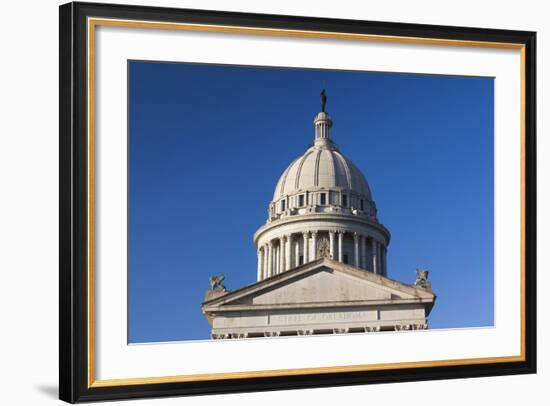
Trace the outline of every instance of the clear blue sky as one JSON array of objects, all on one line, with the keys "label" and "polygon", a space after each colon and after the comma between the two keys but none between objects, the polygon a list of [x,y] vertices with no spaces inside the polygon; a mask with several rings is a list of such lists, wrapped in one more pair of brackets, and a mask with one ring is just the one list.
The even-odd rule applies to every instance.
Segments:
[{"label": "clear blue sky", "polygon": [[280,174],[313,140],[312,119],[320,109],[319,91],[327,87],[327,110],[334,120],[333,137],[343,153],[365,173],[378,208],[379,219],[393,235],[388,250],[388,277],[412,284],[416,267],[428,268],[438,298],[429,319],[431,328],[490,326],[493,321],[493,78],[482,78],[379,73],[140,62],[129,62],[129,177],[129,341],[135,343],[209,338],[209,326],[199,309],[211,275],[225,273],[227,289],[234,289],[255,282],[257,261],[252,235],[266,221],[267,207]]}]

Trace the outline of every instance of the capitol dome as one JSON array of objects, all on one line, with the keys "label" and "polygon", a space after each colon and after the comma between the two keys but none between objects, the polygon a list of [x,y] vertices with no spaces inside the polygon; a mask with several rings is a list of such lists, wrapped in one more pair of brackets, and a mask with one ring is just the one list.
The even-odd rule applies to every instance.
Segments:
[{"label": "capitol dome", "polygon": [[376,206],[366,179],[362,172],[340,152],[331,137],[332,119],[325,110],[326,96],[322,93],[323,105],[322,111],[316,115],[313,121],[315,132],[314,144],[306,150],[304,154],[294,160],[281,175],[276,185],[272,200],[268,206],[267,223],[254,234],[254,242],[258,251],[258,281],[270,277],[325,255],[342,262],[352,264],[359,268],[386,275],[386,248],[390,239],[389,231],[378,222]]},{"label": "capitol dome", "polygon": [[317,211],[333,210],[335,205],[347,207],[352,210],[359,210],[362,214],[371,216],[375,214],[375,210],[369,186],[362,172],[338,150],[331,137],[332,120],[326,112],[321,112],[314,118],[315,136],[314,144],[301,156],[294,160],[282,174],[276,186],[270,208],[269,220],[273,220],[287,214],[293,214],[303,212],[301,208],[306,207],[311,203],[316,206]]},{"label": "capitol dome", "polygon": [[371,193],[367,182],[364,176],[354,163],[345,157],[332,142],[327,145],[310,147],[303,155],[295,159],[283,173],[278,182],[273,197],[274,201],[303,190],[325,189],[350,190],[367,200],[371,200]]}]

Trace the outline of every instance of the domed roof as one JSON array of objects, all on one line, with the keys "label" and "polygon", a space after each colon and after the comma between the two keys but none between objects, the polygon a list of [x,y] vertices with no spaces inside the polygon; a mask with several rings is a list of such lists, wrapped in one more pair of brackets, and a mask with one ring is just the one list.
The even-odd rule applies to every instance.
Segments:
[{"label": "domed roof", "polygon": [[368,200],[372,200],[369,186],[362,172],[348,159],[339,151],[330,138],[330,130],[332,126],[332,121],[327,113],[323,111],[315,117],[314,122],[316,136],[314,145],[307,150],[303,155],[294,160],[281,176],[274,191],[273,202],[281,198],[299,191],[325,189],[336,189],[349,190],[364,197]]},{"label": "domed roof", "polygon": [[348,159],[333,146],[325,145],[327,146],[314,146],[308,149],[304,154],[293,161],[290,165],[283,173],[278,182],[272,199],[275,201],[286,195],[292,194],[300,190],[317,189],[321,188],[330,189],[339,189],[350,190],[371,200],[371,193],[367,182],[364,176],[351,160]]}]

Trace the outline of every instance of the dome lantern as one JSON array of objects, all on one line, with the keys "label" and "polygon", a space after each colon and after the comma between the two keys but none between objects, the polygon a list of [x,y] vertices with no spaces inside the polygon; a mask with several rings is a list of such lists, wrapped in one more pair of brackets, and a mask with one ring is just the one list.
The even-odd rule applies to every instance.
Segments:
[{"label": "dome lantern", "polygon": [[315,140],[314,145],[319,147],[324,146],[332,146],[331,135],[332,121],[329,115],[325,112],[321,112],[317,114],[314,120],[315,134]]}]

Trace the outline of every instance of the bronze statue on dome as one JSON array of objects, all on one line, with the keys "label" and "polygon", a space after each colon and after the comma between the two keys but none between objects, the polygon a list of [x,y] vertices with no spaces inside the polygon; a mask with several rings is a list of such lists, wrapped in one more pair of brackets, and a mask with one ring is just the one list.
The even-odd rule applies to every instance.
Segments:
[{"label": "bronze statue on dome", "polygon": [[323,89],[320,94],[321,100],[322,112],[325,112],[326,108],[326,104],[327,98],[325,89]]}]

